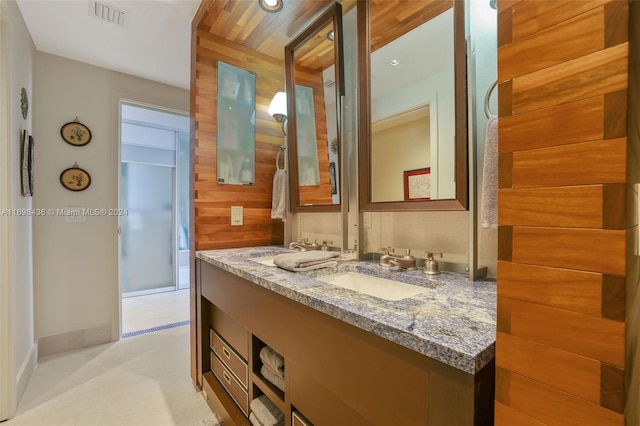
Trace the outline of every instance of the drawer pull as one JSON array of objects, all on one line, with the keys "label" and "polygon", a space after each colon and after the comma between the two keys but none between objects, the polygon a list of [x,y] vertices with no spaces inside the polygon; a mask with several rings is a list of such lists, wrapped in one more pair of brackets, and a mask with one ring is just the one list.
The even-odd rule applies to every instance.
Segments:
[{"label": "drawer pull", "polygon": [[223,347],[222,350],[223,353],[226,358],[230,360],[231,355],[229,350],[225,347]]},{"label": "drawer pull", "polygon": [[225,371],[223,371],[223,376],[227,383],[229,384],[231,383],[231,379],[227,372]]}]

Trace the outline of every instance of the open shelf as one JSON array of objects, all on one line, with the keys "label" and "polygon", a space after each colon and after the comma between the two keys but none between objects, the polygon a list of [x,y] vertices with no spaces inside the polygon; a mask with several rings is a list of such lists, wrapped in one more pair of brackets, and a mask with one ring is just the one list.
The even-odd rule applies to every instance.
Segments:
[{"label": "open shelf", "polygon": [[275,404],[285,415],[288,411],[288,407],[285,403],[284,392],[283,392],[267,380],[258,372],[253,372],[252,375],[253,384]]}]

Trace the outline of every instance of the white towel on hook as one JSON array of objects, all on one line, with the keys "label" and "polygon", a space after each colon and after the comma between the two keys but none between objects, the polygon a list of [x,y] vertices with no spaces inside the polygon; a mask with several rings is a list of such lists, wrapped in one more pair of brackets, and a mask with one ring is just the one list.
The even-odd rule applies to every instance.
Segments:
[{"label": "white towel on hook", "polygon": [[498,117],[492,115],[488,121],[486,131],[483,171],[482,192],[481,221],[482,228],[496,228],[498,225]]},{"label": "white towel on hook", "polygon": [[282,219],[282,221],[286,221],[286,173],[284,169],[277,168],[273,180],[272,208],[271,215],[271,219]]}]

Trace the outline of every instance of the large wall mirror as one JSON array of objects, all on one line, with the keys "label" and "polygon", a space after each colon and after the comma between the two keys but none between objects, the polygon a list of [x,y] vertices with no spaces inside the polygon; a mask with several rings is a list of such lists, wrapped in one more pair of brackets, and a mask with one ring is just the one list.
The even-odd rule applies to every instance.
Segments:
[{"label": "large wall mirror", "polygon": [[463,210],[467,208],[468,193],[466,86],[466,54],[464,36],[464,2],[451,0],[437,1],[412,1],[386,0],[361,2],[358,9],[359,44],[359,71],[361,76],[359,161],[361,209],[369,211],[424,210]]},{"label": "large wall mirror", "polygon": [[334,3],[298,36],[285,47],[285,64],[288,120],[289,174],[291,209],[295,212],[317,212],[340,211],[340,165],[339,150],[341,142],[340,101],[344,92],[343,83],[342,10],[340,4]]}]

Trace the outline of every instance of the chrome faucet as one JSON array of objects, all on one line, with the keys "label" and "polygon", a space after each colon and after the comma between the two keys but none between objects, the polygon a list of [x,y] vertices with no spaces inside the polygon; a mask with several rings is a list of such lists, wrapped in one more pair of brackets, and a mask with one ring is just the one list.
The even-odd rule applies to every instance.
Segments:
[{"label": "chrome faucet", "polygon": [[289,249],[296,249],[300,251],[320,250],[322,246],[315,240],[311,243],[308,242],[308,239],[305,238],[300,240],[296,242],[292,242],[288,245]]},{"label": "chrome faucet", "polygon": [[383,248],[384,253],[381,257],[379,262],[380,266],[387,267],[397,267],[401,270],[416,270],[416,258],[410,254],[410,249],[406,249],[406,254],[403,256],[397,256],[390,254],[390,248]]}]

